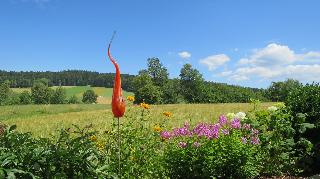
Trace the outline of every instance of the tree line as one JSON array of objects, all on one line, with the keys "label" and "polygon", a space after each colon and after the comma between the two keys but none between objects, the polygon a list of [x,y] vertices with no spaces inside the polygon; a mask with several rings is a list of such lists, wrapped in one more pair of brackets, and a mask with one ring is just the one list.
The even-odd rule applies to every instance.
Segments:
[{"label": "tree line", "polygon": [[[0,105],[14,105],[21,104],[25,105],[30,104],[74,104],[81,103],[77,96],[74,95],[68,98],[66,94],[66,89],[61,86],[54,89],[49,87],[47,79],[40,79],[36,80],[31,88],[31,93],[27,90],[20,93],[13,91],[10,87],[10,82],[6,81],[0,84]],[[88,90],[83,93],[82,102],[85,103],[96,103],[98,95],[92,90]]]},{"label": "tree line", "polygon": [[[145,102],[151,104],[165,104],[188,103],[221,103],[248,102],[252,100],[267,101],[285,101],[291,91],[302,86],[299,81],[291,79],[281,82],[272,82],[267,89],[252,88],[213,82],[205,81],[201,73],[190,64],[186,64],[181,68],[179,77],[173,79],[169,79],[169,73],[167,69],[158,58],[149,58],[147,61],[147,69],[140,70],[137,76],[125,74],[121,75],[123,90],[134,92],[136,99],[136,103]],[[45,102],[38,103],[34,94],[33,99],[33,103],[39,104],[54,103],[58,103],[55,101],[60,101],[58,93],[63,93],[59,87],[55,93],[47,87],[54,86],[84,86],[88,85],[92,86],[112,88],[115,73],[102,73],[79,70],[68,70],[59,72],[28,72],[0,71],[0,84],[6,83],[10,88],[25,87],[32,87],[33,90],[39,87],[39,80],[49,89],[48,95],[53,99],[46,98]],[[11,92],[7,92],[7,96],[12,96],[7,100],[6,104],[16,104],[18,94]],[[21,100],[28,97],[27,91],[20,94]],[[2,89],[2,94],[6,93]],[[21,102],[22,105],[27,102]]]},{"label": "tree line", "polygon": [[[48,79],[48,86],[85,86],[89,85],[95,87],[102,87],[113,88],[113,81],[116,73],[102,73],[80,70],[69,70],[57,72],[51,72],[49,71],[43,72],[25,71],[27,72],[19,71],[21,72],[10,71],[6,71],[0,70],[0,84],[6,81],[10,81],[10,88],[25,88],[32,87],[35,81],[39,79]],[[131,83],[135,75],[123,74],[121,75],[122,83],[122,88],[127,91],[132,91]]]},{"label": "tree line", "polygon": [[136,97],[136,103],[144,102],[152,104],[163,104],[186,103],[220,103],[243,102],[248,102],[252,99],[256,99],[262,101],[271,101],[267,94],[267,90],[263,89],[244,87],[219,83],[205,81],[201,73],[190,64],[185,64],[180,71],[179,78],[169,79],[169,74],[167,68],[162,64],[158,58],[149,58],[147,61],[147,69],[140,70],[137,76],[133,80],[133,91]]}]

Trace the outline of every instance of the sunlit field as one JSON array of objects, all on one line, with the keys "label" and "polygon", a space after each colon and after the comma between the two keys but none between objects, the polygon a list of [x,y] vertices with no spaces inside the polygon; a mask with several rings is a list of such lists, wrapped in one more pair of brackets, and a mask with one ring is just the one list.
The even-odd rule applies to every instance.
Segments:
[{"label": "sunlit field", "polygon": [[[113,117],[110,105],[102,104],[74,104],[70,105],[67,104],[63,105],[28,105],[6,106],[0,106],[0,121],[8,125],[16,124],[18,127],[17,129],[22,132],[31,132],[34,136],[41,137],[47,137],[51,135],[55,135],[60,128],[72,128],[73,124],[82,127],[92,124],[94,129],[103,132],[109,129],[112,123]],[[148,112],[148,120],[151,120],[155,124],[159,123],[163,120],[167,120],[168,128],[175,126],[182,125],[185,121],[189,121],[192,125],[200,121],[207,122],[211,122],[216,121],[219,115],[231,112],[237,112],[241,111],[246,112],[253,109],[253,105],[246,103],[227,103],[225,104],[184,104],[162,105],[152,105]],[[140,116],[142,108],[137,105],[128,105],[126,115]],[[272,105],[272,103],[262,103],[260,107],[265,108]],[[164,116],[162,112],[171,112],[173,116],[169,117]],[[122,122],[126,122],[126,118],[121,118]]]},{"label": "sunlit field", "polygon": [[[109,104],[111,103],[112,91],[114,89],[110,88],[99,87],[81,86],[64,86],[62,87],[66,90],[66,94],[67,98],[68,98],[74,95],[80,99],[82,98],[83,93],[87,90],[91,89],[92,90],[98,95],[97,102],[99,104]],[[31,88],[12,88],[13,91],[16,92],[20,93],[24,91],[31,91]],[[131,92],[123,91],[124,98],[125,97],[129,96],[134,94]],[[50,87],[53,89],[57,88],[57,86],[52,86],[54,87]]]}]

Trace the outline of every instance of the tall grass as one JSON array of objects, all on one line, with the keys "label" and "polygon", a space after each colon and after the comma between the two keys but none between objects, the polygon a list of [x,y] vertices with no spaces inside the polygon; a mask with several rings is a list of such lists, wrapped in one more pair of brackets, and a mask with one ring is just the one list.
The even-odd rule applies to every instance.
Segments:
[{"label": "tall grass", "polygon": [[[109,130],[114,119],[109,105],[88,105],[83,104],[79,105],[39,105],[17,106],[6,106],[0,107],[0,121],[8,125],[17,124],[19,131],[30,132],[35,136],[43,136],[56,135],[57,129],[64,128],[72,128],[74,123],[75,124],[82,127],[92,124],[93,128],[100,132],[105,132]],[[148,120],[151,120],[154,125],[166,119],[168,128],[181,125],[186,121],[189,121],[192,125],[200,121],[207,122],[211,122],[216,120],[220,114],[243,111],[245,112],[251,110],[253,106],[247,103],[230,103],[226,104],[185,104],[163,105],[152,105],[150,109],[146,111],[150,114]],[[126,115],[129,115],[138,117],[141,113],[141,107],[136,105],[128,105]],[[166,111],[172,112],[172,117],[167,117],[162,114]],[[272,105],[272,103],[262,103],[260,107],[265,108]],[[121,122],[126,122],[126,117],[121,118]]]}]

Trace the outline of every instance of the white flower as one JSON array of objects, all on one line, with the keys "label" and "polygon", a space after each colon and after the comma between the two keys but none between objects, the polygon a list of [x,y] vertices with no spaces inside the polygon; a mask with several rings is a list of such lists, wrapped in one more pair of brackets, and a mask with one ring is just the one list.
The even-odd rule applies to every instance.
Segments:
[{"label": "white flower", "polygon": [[233,119],[235,116],[235,114],[233,113],[229,113],[226,115],[228,119]]},{"label": "white flower", "polygon": [[246,114],[243,112],[239,112],[235,114],[235,118],[240,119],[245,119],[246,118]]},{"label": "white flower", "polygon": [[278,108],[274,106],[271,106],[266,109],[271,112],[273,111],[276,111]]}]

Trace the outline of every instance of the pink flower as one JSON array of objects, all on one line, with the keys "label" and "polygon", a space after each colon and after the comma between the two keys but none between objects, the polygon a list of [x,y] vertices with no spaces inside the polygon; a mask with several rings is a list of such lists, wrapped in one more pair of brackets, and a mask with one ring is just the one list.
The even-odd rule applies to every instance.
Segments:
[{"label": "pink flower", "polygon": [[183,148],[187,147],[187,143],[185,142],[180,142],[178,143],[179,147]]},{"label": "pink flower", "polygon": [[219,120],[219,124],[222,126],[227,124],[227,117],[224,115],[220,115]]},{"label": "pink flower", "polygon": [[252,137],[251,140],[251,144],[252,144],[256,145],[260,143],[259,137]]},{"label": "pink flower", "polygon": [[170,132],[166,131],[162,131],[160,135],[163,139],[170,139],[172,135],[171,134]]},{"label": "pink flower", "polygon": [[231,121],[231,127],[235,129],[237,129],[241,128],[241,124],[239,119],[235,119]]},{"label": "pink flower", "polygon": [[250,130],[251,126],[250,124],[245,124],[247,123],[243,124],[242,128],[248,130]]}]

